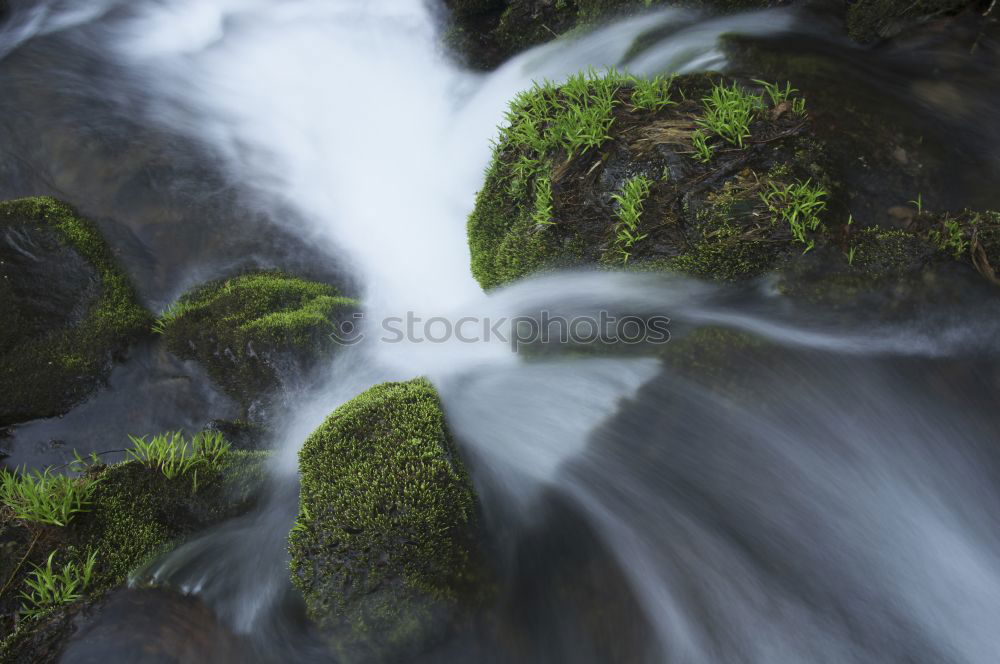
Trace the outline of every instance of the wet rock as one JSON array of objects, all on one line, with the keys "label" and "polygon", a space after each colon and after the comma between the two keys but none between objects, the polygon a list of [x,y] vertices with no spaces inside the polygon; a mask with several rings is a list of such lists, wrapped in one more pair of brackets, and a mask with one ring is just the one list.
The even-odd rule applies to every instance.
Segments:
[{"label": "wet rock", "polygon": [[293,583],[303,592],[309,616],[327,633],[346,660],[384,660],[421,650],[447,633],[485,590],[477,548],[477,503],[469,480],[446,427],[437,395],[430,383],[423,379],[402,383],[385,383],[372,388],[335,411],[306,441],[300,453],[301,493],[300,513],[289,539]]},{"label": "wet rock", "polygon": [[340,346],[333,337],[358,309],[357,301],[340,295],[335,287],[274,272],[258,272],[210,283],[184,295],[160,317],[156,327],[163,335],[168,348],[180,358],[197,360],[204,366],[211,378],[250,413],[260,410],[262,401],[280,387],[294,388],[333,355]]},{"label": "wet rock", "polygon": [[221,625],[210,609],[196,598],[160,589],[118,590],[86,617],[77,621],[79,625],[59,660],[59,664],[103,664],[109,661],[144,662],[150,664],[178,664],[186,662],[212,662],[218,664],[243,664],[251,660],[251,650],[242,639]]},{"label": "wet rock", "polygon": [[690,0],[686,2],[670,2],[666,0],[444,0],[451,13],[450,27],[445,36],[445,42],[467,65],[479,69],[492,69],[510,57],[531,47],[608,19],[636,14],[660,6],[675,5],[709,10],[717,14],[782,4],[783,0]]},{"label": "wet rock", "polygon": [[5,318],[0,337],[0,426],[37,418],[63,414],[90,393],[105,379],[114,360],[120,358],[128,346],[148,331],[149,317],[137,302],[134,290],[94,226],[78,216],[71,208],[51,198],[31,198],[0,203],[0,298]]},{"label": "wet rock", "polygon": [[[614,73],[604,76],[576,77],[561,87],[535,88],[512,102],[512,123],[504,128],[468,226],[473,273],[486,290],[538,271],[558,267],[597,265],[609,268],[668,269],[703,277],[730,280],[750,278],[768,272],[824,243],[823,221],[838,187],[826,169],[826,147],[815,139],[801,101],[793,100],[796,110],[777,114],[764,91],[713,74],[647,82]],[[745,126],[738,135],[721,136],[706,127],[709,105],[704,98],[724,96],[727,104],[743,105]],[[579,121],[568,116],[587,113],[594,139],[576,146]]]},{"label": "wet rock", "polygon": [[[949,300],[954,294],[940,281],[930,288],[927,276],[946,269],[955,258],[924,214],[924,167],[933,153],[903,133],[884,143],[844,132],[845,127],[815,119],[812,104],[787,83],[771,84],[710,74],[648,81],[614,73],[573,77],[563,86],[537,86],[514,100],[468,225],[473,274],[486,290],[540,271],[576,266],[680,272],[703,278],[736,282],[776,272],[778,292],[817,301],[857,301],[860,293],[891,287],[913,298]],[[733,135],[734,110],[743,103],[745,126]],[[979,257],[972,265],[988,276],[993,259]],[[992,226],[981,216],[979,236]],[[906,150],[907,166],[898,163],[899,150]],[[936,196],[945,183],[930,187]]]},{"label": "wet rock", "polygon": [[[203,462],[170,478],[161,470],[133,460],[109,466],[92,464],[76,482],[90,485],[92,490],[82,512],[75,514],[64,527],[17,519],[5,506],[0,514],[0,544],[5,554],[0,565],[3,586],[0,596],[0,662],[55,662],[76,627],[76,617],[101,601],[106,593],[121,586],[132,572],[193,533],[245,512],[253,506],[263,481],[266,452],[227,451],[212,463]],[[79,569],[92,553],[95,559],[89,584],[80,588],[80,599],[49,608],[37,617],[18,616],[25,602],[19,594],[28,588],[24,583],[34,568],[46,565],[50,555],[56,572],[71,564]]]},{"label": "wet rock", "polygon": [[848,33],[852,38],[865,43],[896,36],[908,27],[938,16],[956,13],[966,9],[985,8],[990,3],[979,0],[919,0],[915,2],[908,0],[859,0],[848,5],[846,19]]}]

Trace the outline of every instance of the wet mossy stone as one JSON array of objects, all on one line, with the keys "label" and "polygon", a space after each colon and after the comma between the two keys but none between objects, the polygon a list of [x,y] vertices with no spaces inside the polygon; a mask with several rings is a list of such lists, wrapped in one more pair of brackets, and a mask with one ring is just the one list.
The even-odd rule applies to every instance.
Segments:
[{"label": "wet mossy stone", "polygon": [[[71,618],[78,611],[98,601],[108,591],[121,586],[132,572],[197,532],[250,510],[265,479],[267,452],[229,451],[213,466],[198,465],[197,471],[171,478],[136,461],[90,467],[78,481],[97,482],[86,511],[76,514],[66,527],[40,526],[14,520],[6,510],[0,515],[0,545],[4,551],[0,572],[6,585],[0,599],[0,662],[35,662],[56,661],[62,646],[72,633]],[[37,619],[22,619],[15,623],[14,614],[20,609],[25,578],[35,565],[44,565],[50,553],[55,552],[54,566],[57,570],[67,563],[81,564],[89,553],[97,551],[93,577],[81,601],[55,608]]]},{"label": "wet mossy stone", "polygon": [[477,504],[470,481],[449,435],[436,391],[427,380],[379,384],[337,409],[306,441],[300,453],[301,492],[299,517],[289,537],[292,581],[303,593],[309,615],[350,658],[367,659],[410,653],[444,634],[479,593],[481,569],[477,552]]},{"label": "wet mossy stone", "polygon": [[340,347],[333,336],[342,320],[349,319],[359,306],[356,300],[341,296],[335,287],[276,272],[260,272],[247,274],[205,285],[186,294],[161,317],[158,323],[169,349],[181,358],[199,361],[216,383],[245,406],[315,369]]},{"label": "wet mossy stone", "polygon": [[[826,146],[813,135],[807,111],[792,110],[793,99],[773,104],[762,88],[713,74],[681,76],[669,83],[670,103],[657,109],[637,107],[635,82],[618,73],[590,73],[590,88],[597,98],[611,90],[611,102],[601,138],[587,146],[568,149],[570,139],[559,134],[579,124],[562,122],[558,116],[577,103],[566,93],[567,85],[537,87],[513,100],[508,125],[503,127],[468,225],[473,276],[488,290],[545,269],[579,266],[677,271],[699,277],[731,281],[759,276],[804,253],[811,243],[818,248],[828,240],[824,229],[835,208],[837,184],[826,168]],[[710,135],[711,159],[699,159],[694,143],[707,108],[703,99],[722,87],[760,101],[741,146]],[[764,199],[775,190],[805,185],[821,193],[824,206],[817,215],[822,224],[797,238],[777,198],[773,210]],[[621,197],[628,182],[640,177],[647,183],[634,243],[625,248],[621,243]],[[581,80],[577,76],[573,87],[579,91]]]},{"label": "wet mossy stone", "polygon": [[0,333],[0,426],[64,413],[94,390],[107,375],[114,360],[120,357],[129,345],[148,331],[150,317],[138,303],[135,292],[94,225],[57,200],[42,197],[22,199],[0,203],[0,304],[4,317]]}]

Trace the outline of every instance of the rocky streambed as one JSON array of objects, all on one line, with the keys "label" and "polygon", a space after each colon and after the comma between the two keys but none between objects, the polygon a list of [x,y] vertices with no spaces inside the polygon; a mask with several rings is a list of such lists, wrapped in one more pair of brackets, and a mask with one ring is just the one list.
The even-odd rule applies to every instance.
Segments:
[{"label": "rocky streambed", "polygon": [[[56,111],[88,106],[75,84],[116,76],[114,59],[95,59],[94,72],[66,68],[54,46],[64,37],[87,54],[100,25],[130,11],[109,2],[82,24],[23,37],[22,28],[40,9],[0,1],[0,42],[24,38],[0,63],[0,82],[14,92],[0,103],[0,135],[5,141],[0,210],[0,447],[10,452],[0,497],[0,661],[451,661],[662,661],[662,636],[633,570],[594,520],[581,517],[580,498],[544,484],[532,519],[517,513],[486,468],[488,455],[465,444],[435,383],[397,370],[339,400],[323,400],[321,388],[353,370],[344,332],[381,304],[377,281],[355,273],[351,253],[261,211],[266,182],[234,182],[196,158],[177,158],[175,138],[139,128],[142,145],[92,111],[77,123]],[[788,6],[772,2],[604,2],[576,0],[448,0],[436,8],[435,46],[466,67],[503,73],[526,62],[509,58],[538,44],[573,45],[610,20],[638,20],[677,10],[636,33],[623,58],[555,80],[537,79],[508,101],[478,193],[466,192],[469,270],[485,293],[571,271],[696,280],[724,301],[764,302],[756,310],[834,324],[838,332],[933,320],[943,325],[995,301],[1000,279],[1000,201],[995,186],[997,26],[991,5],[975,2],[792,3],[801,28],[761,37],[731,32],[718,41],[725,71],[630,71],[676,31],[750,9]],[[673,343],[642,355],[657,361],[656,377],[604,427],[636,433],[621,449],[657,468],[666,447],[644,443],[667,431],[686,441],[677,404],[648,415],[643,399],[667,404],[676,375],[700,384],[710,396],[689,407],[690,413],[718,400],[794,423],[794,393],[770,391],[761,368],[808,361],[783,347],[776,334],[696,322]],[[267,541],[286,551],[275,632],[234,624],[192,583],[168,583],[158,560],[225,525],[268,510],[281,465],[300,487],[292,519],[227,551]],[[906,364],[908,376],[928,375],[938,404],[966,391],[985,403],[1000,386],[988,376],[996,358]],[[33,109],[57,128],[27,141]],[[48,89],[32,78],[48,68],[65,77]],[[291,220],[308,219],[310,208],[282,199]],[[584,466],[567,466],[594,487],[603,483]],[[383,177],[387,198],[409,171]],[[320,417],[294,409],[309,398],[321,404]],[[53,2],[44,11],[72,20]],[[296,412],[312,433],[287,421]],[[619,358],[621,347],[595,353]]]}]

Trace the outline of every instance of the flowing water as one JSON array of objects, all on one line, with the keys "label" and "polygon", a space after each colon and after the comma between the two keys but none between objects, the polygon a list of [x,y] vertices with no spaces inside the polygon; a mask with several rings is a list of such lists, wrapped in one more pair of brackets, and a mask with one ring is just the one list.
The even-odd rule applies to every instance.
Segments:
[{"label": "flowing water", "polygon": [[[316,270],[351,276],[367,306],[366,340],[341,350],[322,386],[290,401],[278,424],[270,489],[262,508],[187,543],[136,577],[198,596],[228,629],[244,638],[233,661],[328,661],[326,650],[308,628],[288,580],[285,539],[296,510],[298,446],[332,409],[375,383],[425,374],[435,382],[476,484],[504,592],[479,629],[413,658],[422,661],[662,661],[699,664],[723,662],[995,662],[1000,648],[1000,582],[998,373],[998,305],[971,288],[968,300],[891,325],[843,320],[829,313],[791,309],[765,282],[735,291],[684,279],[603,273],[549,274],[485,296],[470,276],[464,226],[508,100],[536,78],[558,79],[587,66],[623,65],[638,74],[726,68],[720,35],[819,40],[823,28],[782,10],[706,20],[679,10],[654,12],[527,52],[487,76],[463,71],[438,48],[439,10],[418,0],[169,0],[19,3],[3,32],[0,75],[17,92],[3,105],[15,193],[41,188],[68,198],[132,243],[122,256],[148,301],[160,307],[192,283],[240,264],[227,239],[267,266],[297,255]],[[544,310],[571,316],[610,311],[670,316],[673,343],[710,326],[752,334],[760,343],[726,357],[724,375],[691,373],[644,350],[601,355],[512,353],[504,342],[385,343],[377,325],[386,316],[509,317]],[[50,131],[30,147],[16,132],[41,126],[21,116],[40,107]],[[72,131],[76,109],[102,119],[86,140]],[[162,167],[137,186],[126,174],[127,166],[152,161]],[[78,637],[65,661],[92,661],[98,651]],[[638,35],[661,35],[637,54],[631,47]],[[126,164],[84,165],[124,151]],[[823,42],[851,63],[855,47]],[[113,638],[137,638],[125,627]]]}]

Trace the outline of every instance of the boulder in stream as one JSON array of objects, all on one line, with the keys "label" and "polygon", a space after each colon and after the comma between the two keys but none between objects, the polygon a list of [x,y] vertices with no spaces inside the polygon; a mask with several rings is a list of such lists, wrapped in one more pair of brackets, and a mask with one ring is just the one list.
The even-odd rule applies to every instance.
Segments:
[{"label": "boulder in stream", "polygon": [[349,320],[359,306],[357,301],[343,296],[332,286],[276,272],[255,272],[206,284],[184,295],[160,317],[155,328],[163,334],[168,348],[180,358],[200,361],[214,381],[247,409],[252,410],[261,399],[281,386],[287,387],[328,360],[339,347],[333,336],[341,322]]},{"label": "boulder in stream", "polygon": [[477,502],[468,476],[446,426],[437,393],[428,381],[422,379],[377,385],[337,409],[306,441],[300,453],[301,490],[300,513],[290,536],[292,581],[304,594],[308,614],[350,661],[387,658],[418,651],[444,634],[485,590],[477,539]]},{"label": "boulder in stream", "polygon": [[[5,489],[0,507],[0,585],[0,662],[55,662],[75,628],[74,615],[101,602],[107,593],[122,586],[130,574],[196,532],[247,511],[254,504],[263,482],[267,453],[221,449],[205,455],[188,446],[184,455],[191,463],[178,465],[178,455],[159,463],[135,460],[110,465],[81,463],[82,474],[76,479],[51,480],[42,493],[64,496],[70,491],[79,492],[78,509],[59,525],[17,513],[17,500],[10,501]],[[29,582],[36,578],[36,570],[48,568],[77,582],[74,592],[60,595],[59,601],[36,603],[27,600],[24,593],[33,594]],[[16,481],[16,476],[4,471],[4,486]],[[67,589],[57,578],[55,589]],[[176,444],[188,445],[168,435]]]},{"label": "boulder in stream", "polygon": [[813,124],[808,102],[790,83],[737,79],[711,74],[641,79],[613,71],[575,75],[562,85],[540,84],[513,99],[468,225],[473,274],[485,290],[492,289],[537,272],[570,267],[678,272],[706,279],[735,282],[777,273],[777,291],[818,301],[846,293],[851,301],[858,292],[909,283],[916,298],[925,295],[928,275],[947,268],[961,252],[949,247],[948,233],[959,233],[970,247],[975,236],[983,247],[967,260],[988,277],[995,217],[952,216],[950,232],[925,213],[920,196],[901,207],[912,219],[898,224],[855,220],[851,210],[859,209],[845,189],[844,161]]},{"label": "boulder in stream", "polygon": [[5,315],[0,332],[0,426],[64,414],[104,381],[113,363],[138,338],[148,331],[150,317],[137,302],[136,293],[95,226],[78,215],[71,207],[51,198],[37,197],[0,203],[0,304]]}]

